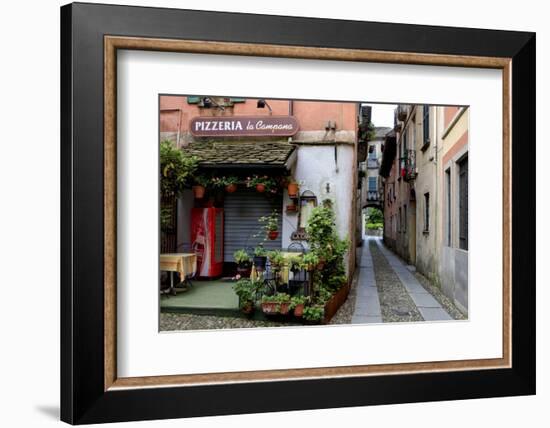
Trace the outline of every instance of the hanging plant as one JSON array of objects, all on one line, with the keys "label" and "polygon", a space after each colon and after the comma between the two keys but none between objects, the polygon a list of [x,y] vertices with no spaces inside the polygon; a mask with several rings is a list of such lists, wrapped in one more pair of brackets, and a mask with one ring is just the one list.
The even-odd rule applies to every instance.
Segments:
[{"label": "hanging plant", "polygon": [[268,239],[273,240],[277,239],[279,233],[278,230],[278,219],[279,215],[275,209],[269,216],[263,216],[258,219],[258,221],[262,226],[266,233]]},{"label": "hanging plant", "polygon": [[290,177],[286,180],[288,181],[287,188],[288,194],[290,198],[294,198],[298,197],[299,191],[299,184],[291,177]]},{"label": "hanging plant", "polygon": [[206,188],[210,182],[210,180],[205,176],[200,175],[196,175],[194,178],[195,185],[192,188],[194,195],[195,199],[203,199],[206,191]]},{"label": "hanging plant", "polygon": [[237,176],[222,176],[220,177],[213,177],[211,180],[211,185],[215,188],[224,188],[226,192],[230,193],[234,193],[237,189],[237,184],[239,180]]},{"label": "hanging plant", "polygon": [[262,176],[255,175],[251,177],[247,177],[246,182],[246,186],[249,188],[255,187],[257,191],[261,193],[266,192],[273,193],[277,193],[278,187],[276,181],[272,178],[266,175]]}]

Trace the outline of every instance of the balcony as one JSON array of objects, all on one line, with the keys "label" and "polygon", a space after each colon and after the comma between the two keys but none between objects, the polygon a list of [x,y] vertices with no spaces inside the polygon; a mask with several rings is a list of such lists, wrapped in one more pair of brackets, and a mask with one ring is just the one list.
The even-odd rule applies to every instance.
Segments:
[{"label": "balcony", "polygon": [[367,201],[374,202],[372,201],[377,201],[381,198],[379,198],[379,193],[376,189],[376,191],[369,190],[368,192],[367,190]]},{"label": "balcony", "polygon": [[368,157],[367,162],[367,169],[378,169],[380,164],[378,158],[376,157]]},{"label": "balcony", "polygon": [[409,150],[405,150],[404,156],[400,158],[400,176],[403,180],[408,182],[413,180],[417,177],[416,160],[416,151],[412,149],[407,149]]}]

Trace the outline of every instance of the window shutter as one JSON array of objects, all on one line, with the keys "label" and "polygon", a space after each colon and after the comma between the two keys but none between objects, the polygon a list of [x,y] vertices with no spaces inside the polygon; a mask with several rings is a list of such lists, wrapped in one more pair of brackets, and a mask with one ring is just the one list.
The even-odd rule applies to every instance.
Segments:
[{"label": "window shutter", "polygon": [[230,102],[233,103],[243,103],[247,100],[244,98],[230,98]]}]

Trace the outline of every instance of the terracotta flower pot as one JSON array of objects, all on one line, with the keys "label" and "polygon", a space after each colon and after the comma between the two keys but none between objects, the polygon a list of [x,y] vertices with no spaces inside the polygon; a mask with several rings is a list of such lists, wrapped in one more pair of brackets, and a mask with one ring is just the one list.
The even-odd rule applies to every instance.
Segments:
[{"label": "terracotta flower pot", "polygon": [[299,304],[295,306],[294,311],[294,316],[298,317],[302,317],[304,308],[304,304]]},{"label": "terracotta flower pot", "polygon": [[241,311],[245,314],[251,314],[254,310],[254,303],[250,301],[248,301],[242,306]]},{"label": "terracotta flower pot", "polygon": [[234,193],[237,189],[237,185],[233,183],[226,186],[225,189],[227,193]]},{"label": "terracotta flower pot", "polygon": [[265,185],[260,183],[258,184],[256,184],[256,190],[261,193],[265,192]]},{"label": "terracotta flower pot", "polygon": [[261,304],[262,310],[264,314],[271,315],[277,314],[279,311],[279,304],[275,302],[262,302]]},{"label": "terracotta flower pot", "polygon": [[271,240],[273,240],[277,239],[279,232],[277,231],[269,231],[268,234],[268,238]]},{"label": "terracotta flower pot", "polygon": [[193,192],[196,199],[201,199],[204,197],[205,193],[205,187],[201,185],[196,185],[192,187]]},{"label": "terracotta flower pot", "polygon": [[279,304],[279,313],[282,315],[286,315],[289,313],[290,307],[290,303],[288,302],[284,302]]},{"label": "terracotta flower pot", "polygon": [[299,185],[296,183],[293,182],[288,184],[287,189],[289,197],[296,197],[298,193],[299,189]]}]

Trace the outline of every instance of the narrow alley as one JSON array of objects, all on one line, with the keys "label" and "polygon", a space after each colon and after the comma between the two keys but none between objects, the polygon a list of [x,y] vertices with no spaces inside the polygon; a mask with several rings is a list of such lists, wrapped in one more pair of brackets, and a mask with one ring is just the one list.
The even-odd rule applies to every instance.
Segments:
[{"label": "narrow alley", "polygon": [[465,318],[454,306],[436,287],[430,286],[429,282],[414,272],[414,267],[408,266],[397,256],[387,248],[379,237],[369,236],[364,240],[358,264],[358,272],[355,290],[355,304],[351,324],[398,322],[442,321]]}]

